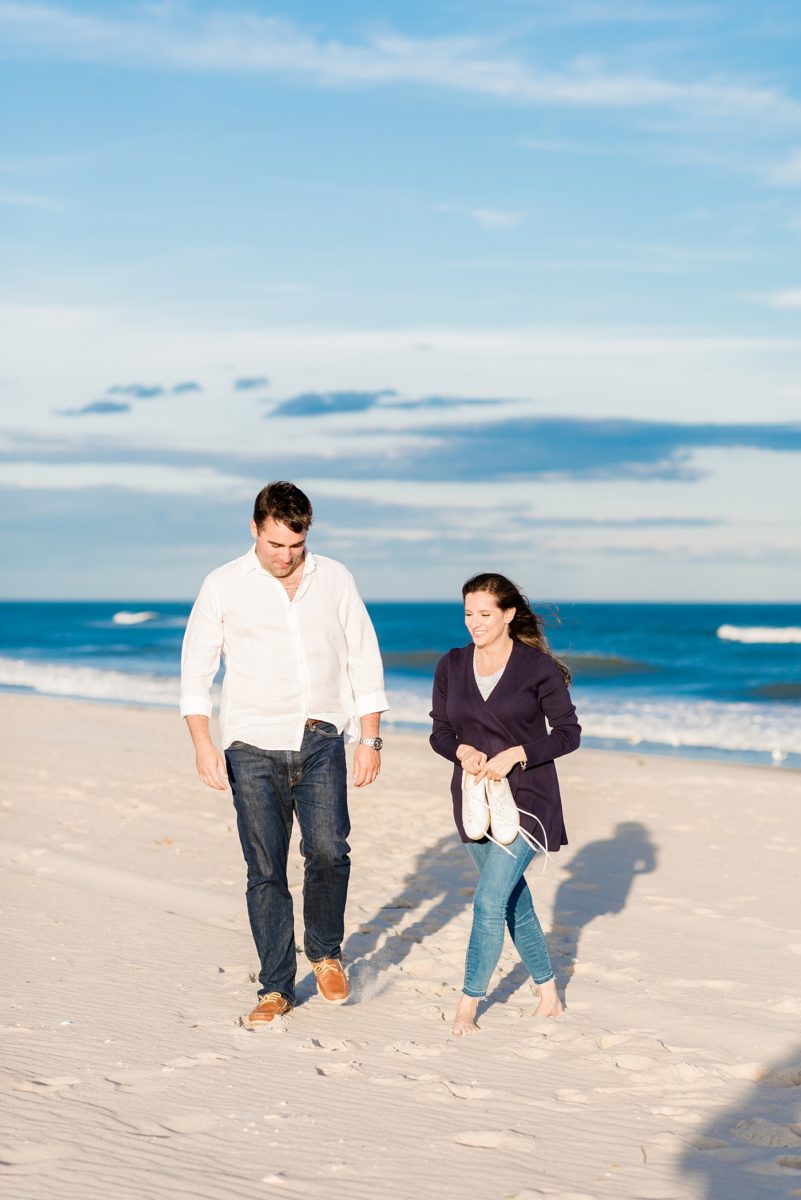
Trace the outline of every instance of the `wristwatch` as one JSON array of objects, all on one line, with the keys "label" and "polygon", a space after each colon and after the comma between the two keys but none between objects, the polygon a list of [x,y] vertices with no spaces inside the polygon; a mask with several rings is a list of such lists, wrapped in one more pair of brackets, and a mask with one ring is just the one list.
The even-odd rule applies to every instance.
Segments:
[{"label": "wristwatch", "polygon": [[379,736],[368,738],[361,737],[358,742],[359,745],[365,745],[377,751],[381,751],[383,744],[383,739]]}]

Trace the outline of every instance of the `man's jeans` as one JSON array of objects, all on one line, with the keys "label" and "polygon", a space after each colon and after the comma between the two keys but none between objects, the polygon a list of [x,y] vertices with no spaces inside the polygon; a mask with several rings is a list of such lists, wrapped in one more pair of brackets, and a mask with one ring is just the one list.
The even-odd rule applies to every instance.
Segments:
[{"label": "man's jeans", "polygon": [[316,721],[313,728],[305,728],[300,751],[267,751],[236,741],[226,751],[227,769],[237,815],[238,830],[247,868],[247,904],[251,928],[260,960],[260,996],[275,991],[294,1004],[296,957],[292,898],[287,883],[287,860],[294,812],[298,818],[301,834],[300,848],[305,860],[304,897],[305,952],[311,961],[340,957],[344,930],[344,914],[350,868],[348,837],[350,826],[347,807],[344,739],[331,724]]},{"label": "man's jeans", "polygon": [[509,847],[510,855],[489,840],[466,843],[466,847],[480,875],[473,902],[473,921],[466,959],[464,994],[483,999],[502,952],[505,928],[508,928],[517,951],[535,983],[539,984],[549,981],[554,975],[546,941],[533,906],[531,895],[523,873],[534,857],[534,852],[519,834]]}]

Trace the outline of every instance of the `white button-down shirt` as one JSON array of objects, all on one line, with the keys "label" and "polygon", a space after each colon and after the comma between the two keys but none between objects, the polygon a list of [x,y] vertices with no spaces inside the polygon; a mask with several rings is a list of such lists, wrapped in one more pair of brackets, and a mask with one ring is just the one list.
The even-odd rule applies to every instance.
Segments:
[{"label": "white button-down shirt", "polygon": [[292,601],[281,582],[261,566],[253,547],[247,554],[212,571],[204,581],[189,619],[183,643],[182,664],[181,715],[212,715],[211,686],[223,654],[225,665],[220,712],[224,748],[238,740],[268,750],[300,750],[306,718],[314,718],[332,723],[351,737],[359,737],[358,717],[389,709],[384,690],[382,664],[375,632],[351,574],[340,562],[306,552],[302,579]]}]

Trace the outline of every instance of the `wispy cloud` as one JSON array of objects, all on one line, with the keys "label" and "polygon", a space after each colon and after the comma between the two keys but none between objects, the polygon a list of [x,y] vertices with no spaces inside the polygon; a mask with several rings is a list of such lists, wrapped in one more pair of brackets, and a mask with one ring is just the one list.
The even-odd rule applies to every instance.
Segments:
[{"label": "wispy cloud", "polygon": [[106,400],[100,400],[86,404],[79,408],[56,410],[57,415],[68,417],[76,417],[90,415],[112,415],[131,411],[131,405],[125,402]]},{"label": "wispy cloud", "polygon": [[381,398],[396,395],[392,389],[372,392],[355,392],[305,393],[288,399],[280,403],[268,416],[312,417],[342,413],[364,412],[376,406]]},{"label": "wispy cloud", "polygon": [[777,186],[788,187],[793,187],[801,185],[801,150],[794,150],[787,156],[783,162],[774,165],[767,170],[768,179]]},{"label": "wispy cloud", "polygon": [[515,212],[485,208],[471,208],[442,203],[434,206],[436,211],[469,219],[483,229],[492,232],[504,231],[517,227],[523,222],[524,218],[522,214]]},{"label": "wispy cloud", "polygon": [[243,11],[190,14],[181,6],[149,7],[134,19],[105,18],[54,5],[0,4],[0,23],[10,54],[55,56],[67,60],[182,71],[242,71],[301,76],[322,87],[413,85],[477,94],[525,104],[631,108],[666,107],[731,121],[745,119],[801,125],[801,104],[780,88],[732,79],[677,80],[609,67],[596,61],[577,60],[558,70],[540,70],[513,56],[499,57],[493,47],[474,38],[452,37],[421,39],[386,32],[355,42],[320,39],[287,21]]},{"label": "wispy cloud", "polygon": [[358,392],[304,393],[287,399],[278,404],[267,416],[312,417],[369,411],[374,409],[411,411],[416,410],[441,410],[479,406],[489,406],[505,403],[499,399],[485,398],[469,398],[454,396],[427,396],[416,399],[398,398],[398,393],[391,388],[378,391]]},{"label": "wispy cloud", "polygon": [[762,297],[763,302],[771,307],[779,309],[801,309],[801,287],[781,290],[768,294]]},{"label": "wispy cloud", "polygon": [[[801,424],[686,424],[649,422],[634,420],[528,417],[487,422],[406,428],[402,439],[395,430],[381,431],[374,423],[363,432],[350,429],[338,436],[332,433],[316,453],[309,452],[300,436],[294,440],[303,449],[232,453],[138,446],[109,439],[87,439],[83,442],[10,438],[0,460],[99,462],[134,462],[191,467],[208,467],[249,478],[272,472],[292,473],[294,477],[323,479],[482,482],[605,480],[695,482],[706,474],[692,458],[696,450],[732,450],[745,448],[801,454]],[[389,440],[379,447],[375,435],[388,432]],[[302,435],[303,419],[315,413],[295,414]]]},{"label": "wispy cloud", "polygon": [[152,399],[164,395],[165,389],[159,385],[146,385],[137,383],[122,385],[113,385],[107,388],[107,395],[114,395],[125,396],[135,399]]},{"label": "wispy cloud", "polygon": [[247,376],[237,378],[234,382],[234,389],[238,391],[246,391],[263,389],[270,386],[270,382],[269,377],[263,376]]},{"label": "wispy cloud", "polygon": [[15,207],[46,212],[59,212],[63,210],[63,206],[57,201],[49,197],[6,189],[0,189],[0,205],[7,207]]}]

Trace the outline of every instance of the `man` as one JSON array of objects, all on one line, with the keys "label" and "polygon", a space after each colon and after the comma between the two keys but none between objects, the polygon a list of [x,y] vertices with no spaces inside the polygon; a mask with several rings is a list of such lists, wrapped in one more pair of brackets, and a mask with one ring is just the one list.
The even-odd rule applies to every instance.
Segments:
[{"label": "man", "polygon": [[[296,956],[292,899],[287,884],[287,858],[294,813],[298,816],[304,860],[304,949],[312,965],[321,997],[334,1004],[346,1001],[350,988],[340,959],[350,862],[344,733],[359,738],[353,760],[353,779],[357,788],[372,784],[380,770],[379,714],[388,708],[376,635],[352,577],[343,564],[307,551],[306,540],[313,510],[307,496],[290,482],[272,482],[257,495],[250,527],[255,544],[247,554],[215,570],[204,581],[189,620],[183,644],[181,710],[195,745],[198,776],[209,786],[223,791],[230,781],[247,873],[247,905],[251,928],[261,963],[259,999],[246,1022],[255,1029],[290,1011],[295,1001]],[[223,653],[225,666],[220,712],[224,757],[213,743],[209,733],[210,689]]]}]

